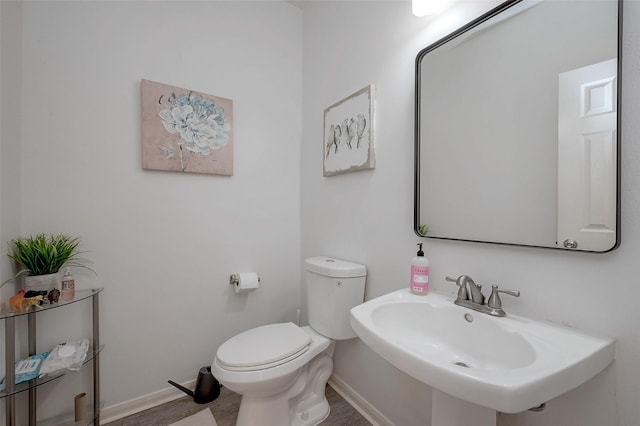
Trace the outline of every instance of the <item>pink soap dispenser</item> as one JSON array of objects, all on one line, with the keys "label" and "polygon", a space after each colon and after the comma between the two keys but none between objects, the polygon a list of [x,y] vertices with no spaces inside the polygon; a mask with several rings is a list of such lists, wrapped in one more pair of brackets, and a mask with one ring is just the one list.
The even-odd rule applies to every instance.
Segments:
[{"label": "pink soap dispenser", "polygon": [[422,250],[422,243],[418,243],[419,249],[416,256],[411,260],[411,268],[410,291],[415,294],[422,295],[426,295],[428,291],[429,279],[429,260],[424,256],[424,252]]}]

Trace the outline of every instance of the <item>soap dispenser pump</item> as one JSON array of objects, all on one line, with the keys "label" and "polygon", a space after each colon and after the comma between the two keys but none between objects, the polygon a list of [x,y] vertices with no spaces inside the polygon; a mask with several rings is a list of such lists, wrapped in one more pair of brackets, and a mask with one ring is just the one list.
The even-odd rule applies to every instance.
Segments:
[{"label": "soap dispenser pump", "polygon": [[422,248],[423,243],[418,243],[419,249],[416,256],[411,260],[411,268],[410,291],[415,294],[422,295],[427,295],[429,284],[429,260],[424,255]]}]

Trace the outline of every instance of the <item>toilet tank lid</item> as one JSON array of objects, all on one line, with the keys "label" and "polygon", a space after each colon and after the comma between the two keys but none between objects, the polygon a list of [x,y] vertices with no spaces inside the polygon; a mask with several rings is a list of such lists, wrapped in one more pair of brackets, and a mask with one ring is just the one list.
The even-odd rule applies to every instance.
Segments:
[{"label": "toilet tank lid", "polygon": [[318,256],[305,259],[304,264],[306,270],[325,276],[330,277],[348,278],[353,277],[362,277],[367,275],[366,267],[363,265],[324,256]]}]

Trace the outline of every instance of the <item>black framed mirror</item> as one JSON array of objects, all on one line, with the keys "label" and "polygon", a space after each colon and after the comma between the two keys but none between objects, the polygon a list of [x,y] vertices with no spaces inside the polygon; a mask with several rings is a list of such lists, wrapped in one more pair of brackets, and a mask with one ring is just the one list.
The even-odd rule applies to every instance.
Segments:
[{"label": "black framed mirror", "polygon": [[607,252],[617,247],[620,239],[620,133],[620,92],[622,0],[509,0],[419,52],[416,59],[415,195],[414,228],[418,235],[434,238],[592,252]]}]

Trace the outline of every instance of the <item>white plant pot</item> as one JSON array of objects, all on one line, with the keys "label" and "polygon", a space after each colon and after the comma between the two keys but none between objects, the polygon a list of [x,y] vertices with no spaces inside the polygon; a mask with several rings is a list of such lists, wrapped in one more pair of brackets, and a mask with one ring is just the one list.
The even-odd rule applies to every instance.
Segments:
[{"label": "white plant pot", "polygon": [[33,276],[29,275],[25,276],[23,282],[23,287],[26,292],[31,290],[38,291],[48,291],[60,287],[61,282],[59,273],[52,273],[54,274],[38,275]]}]

